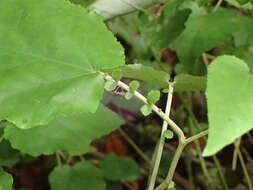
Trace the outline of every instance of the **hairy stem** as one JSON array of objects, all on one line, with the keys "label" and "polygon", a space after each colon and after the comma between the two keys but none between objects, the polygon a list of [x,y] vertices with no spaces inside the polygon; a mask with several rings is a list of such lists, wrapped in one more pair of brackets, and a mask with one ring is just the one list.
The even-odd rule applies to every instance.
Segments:
[{"label": "hairy stem", "polygon": [[[163,123],[163,124],[160,137],[158,146],[155,157],[155,161],[152,173],[150,179],[149,185],[148,186],[148,190],[153,190],[153,189],[155,185],[156,179],[158,172],[161,159],[163,151],[163,149],[165,142],[164,132],[167,130],[168,124],[165,120]],[[167,98],[167,102],[165,112],[165,113],[168,118],[170,113],[172,100],[173,94],[173,85],[172,82],[169,86],[169,92]]]}]

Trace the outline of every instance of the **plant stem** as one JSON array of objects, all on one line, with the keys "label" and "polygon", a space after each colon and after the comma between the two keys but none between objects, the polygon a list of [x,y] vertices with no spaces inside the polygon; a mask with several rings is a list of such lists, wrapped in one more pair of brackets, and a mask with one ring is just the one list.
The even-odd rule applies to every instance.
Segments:
[{"label": "plant stem", "polygon": [[225,189],[225,190],[229,190],[229,188],[224,175],[222,169],[222,168],[219,161],[216,156],[214,156],[212,157],[214,161],[218,172],[222,183]]},{"label": "plant stem", "polygon": [[249,188],[249,190],[253,190],[252,182],[250,178],[249,174],[247,170],[246,165],[245,163],[241,152],[239,148],[238,151],[238,155],[240,162],[242,166],[243,171],[247,181]]},{"label": "plant stem", "polygon": [[55,156],[56,155],[57,164],[58,166],[62,165],[62,163],[59,152],[56,152]]},{"label": "plant stem", "polygon": [[[159,141],[158,147],[156,152],[157,152],[155,156],[155,161],[152,173],[150,179],[148,187],[148,190],[153,190],[153,189],[155,185],[156,179],[158,172],[161,159],[163,151],[163,149],[165,142],[164,132],[167,130],[168,124],[166,121],[163,121],[163,124]],[[168,93],[166,106],[165,113],[168,118],[170,114],[172,100],[173,96],[173,85],[171,82],[169,86],[169,91]]]},{"label": "plant stem", "polygon": [[173,176],[175,172],[177,165],[183,151],[186,144],[184,143],[186,142],[183,142],[179,141],[179,144],[177,148],[174,156],[172,161],[166,178],[163,183],[162,183],[156,188],[154,189],[157,190],[163,190],[167,188],[170,184],[172,181]]},{"label": "plant stem", "polygon": [[[184,141],[185,140],[185,136],[183,132],[177,124],[167,116],[166,115],[161,109],[156,106],[157,105],[152,104],[151,106],[153,111],[169,124],[172,129],[181,140],[182,141]],[[138,91],[134,91],[134,96],[141,101],[146,104],[148,104],[146,97],[145,97],[140,93]],[[131,90],[130,89],[128,85],[120,81],[117,81],[117,85],[123,89],[127,91]],[[104,76],[106,80],[114,81],[116,82],[112,77],[104,73],[102,73]]]},{"label": "plant stem", "polygon": [[208,130],[205,130],[201,132],[188,138],[184,141],[186,141],[186,144],[188,144],[194,141],[207,135],[208,135]]},{"label": "plant stem", "polygon": [[222,4],[223,0],[218,0],[218,1],[213,10],[213,12],[216,12],[220,6]]},{"label": "plant stem", "polygon": [[[201,133],[187,139],[186,138],[181,128],[172,120],[159,108],[156,105],[152,104],[151,105],[152,110],[166,122],[167,122],[173,131],[178,136],[179,144],[177,148],[174,156],[168,173],[166,178],[165,179],[155,190],[163,190],[169,186],[171,182],[176,169],[177,165],[185,146],[189,143],[198,139],[206,135],[207,135],[208,131],[201,132]],[[127,91],[131,91],[128,85],[120,81],[116,81],[109,75],[105,73],[100,72],[100,74],[104,76],[105,80],[107,80],[117,82],[117,85],[123,89]],[[146,98],[140,93],[138,91],[134,91],[133,93],[135,97],[141,101],[146,104],[148,104],[148,102]]]},{"label": "plant stem", "polygon": [[118,130],[121,135],[131,146],[136,152],[147,164],[151,165],[150,160],[148,158],[143,152],[136,144],[123,129],[119,128]]},{"label": "plant stem", "polygon": [[[195,143],[195,147],[197,151],[197,152],[200,162],[201,167],[204,175],[206,179],[208,184],[212,187],[212,189],[214,189],[213,186],[213,184],[209,173],[204,159],[201,152],[201,148],[198,140],[193,143]],[[190,129],[193,133],[194,127],[195,129],[193,121],[191,117],[189,117],[189,121]]]},{"label": "plant stem", "polygon": [[241,138],[237,139],[236,139],[234,143],[235,148],[233,154],[232,166],[232,170],[234,170],[235,171],[237,167],[237,159],[238,153],[240,146]]}]

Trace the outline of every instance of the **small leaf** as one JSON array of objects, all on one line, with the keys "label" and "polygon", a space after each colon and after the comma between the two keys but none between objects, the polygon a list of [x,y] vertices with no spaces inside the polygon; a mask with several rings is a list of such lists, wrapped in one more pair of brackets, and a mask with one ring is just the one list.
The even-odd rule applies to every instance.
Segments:
[{"label": "small leaf", "polygon": [[169,89],[165,88],[167,89],[162,89],[162,92],[165,93],[169,93]]},{"label": "small leaf", "polygon": [[11,175],[7,173],[1,168],[0,169],[0,190],[12,190],[13,179]]},{"label": "small leaf", "polygon": [[127,100],[129,100],[135,95],[131,92],[126,92],[124,96]]},{"label": "small leaf", "polygon": [[138,81],[134,80],[135,81],[131,81],[129,85],[130,91],[132,92],[138,89],[140,85],[140,83]]},{"label": "small leaf", "polygon": [[138,165],[133,159],[124,157],[121,157],[114,154],[111,154],[107,156],[106,157],[102,162],[101,160],[101,169],[103,170],[105,178],[111,180],[126,180],[131,181],[136,180],[139,176],[140,178],[140,169]]},{"label": "small leaf", "polygon": [[152,90],[148,93],[147,100],[150,104],[155,104],[160,98],[160,91],[156,90]]},{"label": "small leaf", "polygon": [[169,130],[165,130],[167,131],[164,131],[163,136],[168,139],[172,139],[174,135],[173,131]]},{"label": "small leaf", "polygon": [[141,111],[144,116],[147,116],[152,113],[152,109],[151,105],[146,104],[141,107]]},{"label": "small leaf", "polygon": [[220,56],[212,62],[208,69],[207,92],[206,90],[208,109],[209,131],[207,144],[202,155],[207,156],[215,154],[227,145],[233,142],[238,138],[253,128],[253,119],[252,115],[253,111],[253,77],[249,74],[249,69],[245,62],[233,56]]},{"label": "small leaf", "polygon": [[115,69],[114,71],[113,69],[112,75],[113,79],[117,81],[119,81],[121,79],[122,75],[122,71],[119,69]]},{"label": "small leaf", "polygon": [[65,165],[55,167],[53,171],[51,173],[49,177],[49,179],[50,185],[52,190],[83,190],[85,189],[90,190],[94,189],[95,190],[105,190],[106,186],[105,182],[103,178],[103,172],[98,168],[94,166],[87,162],[79,162],[73,166]]},{"label": "small leaf", "polygon": [[109,80],[107,82],[106,80],[105,87],[104,85],[105,90],[109,91],[113,91],[117,86],[117,82]]}]

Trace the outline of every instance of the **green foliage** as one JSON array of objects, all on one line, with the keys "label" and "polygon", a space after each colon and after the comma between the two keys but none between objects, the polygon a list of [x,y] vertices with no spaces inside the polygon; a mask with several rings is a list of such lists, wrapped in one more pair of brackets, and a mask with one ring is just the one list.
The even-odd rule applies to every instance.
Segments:
[{"label": "green foliage", "polygon": [[0,189],[3,190],[12,190],[13,179],[11,175],[7,173],[1,168],[0,169]]},{"label": "green foliage", "polygon": [[179,92],[186,91],[204,91],[206,88],[206,77],[202,76],[195,76],[183,73],[178,75],[175,78],[176,84],[175,82],[174,88],[175,86],[175,91]]},{"label": "green foliage", "polygon": [[[176,51],[179,58],[181,62],[184,66],[186,71],[190,73],[196,73],[196,70],[199,65],[197,62],[200,55],[206,51],[208,51],[218,46],[225,45],[233,44],[234,42],[238,45],[247,44],[253,41],[251,35],[253,31],[253,22],[250,18],[237,15],[234,12],[226,10],[222,10],[206,15],[191,15],[189,19],[187,20],[185,29],[177,39],[173,42],[172,47]],[[234,28],[238,28],[240,30],[234,30]],[[249,30],[245,30],[246,27]],[[243,34],[245,36],[242,38]]]},{"label": "green foliage", "polygon": [[147,100],[149,104],[155,104],[160,98],[160,91],[156,90],[152,90],[148,93],[147,98]]},{"label": "green foliage", "polygon": [[122,71],[122,75],[125,77],[130,78],[141,80],[145,82],[149,83],[153,85],[165,88],[168,87],[168,82],[170,78],[170,77],[166,72],[158,70],[156,70],[153,68],[149,66],[145,66],[141,64],[132,64],[130,65],[126,65],[121,67]]},{"label": "green foliage", "polygon": [[10,167],[17,163],[19,160],[19,152],[11,147],[9,142],[4,140],[0,144],[0,166],[3,166]]},{"label": "green foliage", "polygon": [[117,81],[119,81],[122,77],[122,71],[119,69],[115,69],[114,71],[113,69],[112,75],[113,79]]},{"label": "green foliage", "polygon": [[133,92],[126,92],[124,96],[127,100],[129,100],[134,96]]},{"label": "green foliage", "polygon": [[249,10],[253,10],[253,8],[252,1],[250,0],[226,0],[227,2],[234,6],[238,8],[249,9]]},{"label": "green foliage", "polygon": [[0,87],[0,118],[9,120],[18,127],[26,129],[34,126],[47,124],[52,119],[58,115],[63,115],[68,116],[74,113],[87,112],[95,112],[102,97],[104,81],[102,76],[98,71],[102,69],[109,69],[122,65],[124,61],[123,50],[105,26],[100,17],[93,13],[89,13],[83,8],[62,0],[43,1],[35,0],[12,0],[8,1],[0,1],[0,7],[1,11],[0,18],[0,26],[1,30],[0,43],[0,61],[5,64],[0,64],[0,78],[1,82]]},{"label": "green foliage", "polygon": [[167,131],[164,131],[163,136],[168,139],[172,139],[174,136],[174,135],[173,131],[169,130],[165,130]]},{"label": "green foliage", "polygon": [[144,116],[147,116],[151,114],[152,113],[152,109],[151,105],[147,104],[146,104],[141,107],[141,111]]},{"label": "green foliage", "polygon": [[129,83],[129,87],[131,92],[136,91],[139,87],[140,85],[138,81],[132,81]]},{"label": "green foliage", "polygon": [[180,0],[173,0],[172,2],[167,4],[167,5],[162,12],[160,16],[151,13],[153,13],[155,8],[151,8],[148,15],[144,13],[142,13],[139,17],[139,27],[142,35],[147,43],[154,52],[158,54],[164,49],[168,48],[170,43],[175,40],[178,35],[183,31],[184,27],[184,23],[187,19],[189,14],[190,14],[190,10],[181,10],[180,8],[180,4],[184,1]]},{"label": "green foliage", "polygon": [[91,141],[105,135],[118,128],[124,122],[116,114],[101,105],[95,114],[87,113],[77,114],[70,117],[58,117],[53,120],[47,125],[34,127],[34,128],[25,130],[19,129],[13,125],[9,125],[5,130],[4,137],[11,142],[12,146],[20,150],[21,152],[36,156],[43,154],[52,154],[60,150],[65,151],[73,155],[78,155],[92,151],[94,151],[90,145]]},{"label": "green foliage", "polygon": [[174,182],[172,182],[169,186],[167,190],[176,190]]},{"label": "green foliage", "polygon": [[97,0],[71,0],[69,1],[75,4],[78,4],[83,6],[86,7],[95,2]]},{"label": "green foliage", "polygon": [[243,61],[233,56],[221,56],[214,60],[208,69],[207,96],[209,128],[209,134],[207,143],[203,155],[208,156],[215,154],[225,146],[233,142],[237,138],[252,129],[253,117],[252,118],[253,108],[253,103],[252,99],[253,89],[253,79],[251,75],[249,75],[249,69]]},{"label": "green foliage", "polygon": [[80,162],[71,167],[71,166],[66,165],[58,166],[54,169],[50,175],[49,180],[51,187],[52,190],[80,190],[87,189],[105,190],[106,186],[105,182],[103,178],[103,172],[98,168],[86,162]]},{"label": "green foliage", "polygon": [[[213,155],[253,128],[253,99],[253,84],[252,80],[253,66],[253,37],[252,0],[229,0],[214,8],[217,1],[201,0],[189,0],[155,1],[155,5],[145,8],[139,7],[139,3],[123,2],[119,3],[118,13],[125,13],[125,8],[135,8],[140,11],[103,23],[104,18],[85,9],[96,0],[6,0],[0,2],[0,134],[1,138],[0,149],[0,166],[12,167],[22,160],[23,153],[34,156],[49,155],[61,151],[63,165],[59,162],[50,175],[49,179],[52,190],[74,190],[89,189],[102,190],[121,189],[121,181],[132,181],[141,177],[139,165],[132,159],[113,155],[104,155],[104,160],[97,159],[97,154],[82,155],[96,150],[91,143],[115,130],[124,123],[121,118],[101,104],[102,97],[104,104],[115,106],[115,110],[131,121],[137,119],[139,108],[145,117],[152,113],[152,108],[160,99],[160,91],[168,93],[169,84],[173,79],[174,91],[179,94],[171,111],[171,117],[178,125],[172,125],[173,131],[166,130],[161,139],[172,139],[175,132],[179,137],[179,149],[189,142],[188,133],[198,129],[185,129],[185,121],[192,121],[192,125],[203,129],[197,120],[205,118],[196,118],[191,107],[202,108],[201,112],[207,113],[208,119],[204,124],[209,127],[209,135],[203,156]],[[159,173],[168,174],[167,167],[175,168],[178,154],[172,159],[171,152],[164,153]],[[12,176],[0,168],[0,190],[11,190],[13,181]],[[130,100],[136,91],[147,93],[147,104],[142,105],[135,102],[137,98],[122,105],[119,94]],[[116,88],[121,77],[133,79],[128,88]],[[113,15],[102,8],[114,8],[112,4],[101,1],[101,14]],[[105,73],[110,75],[115,81],[104,81]],[[76,163],[79,155],[84,156],[88,160]],[[125,48],[124,50],[108,28],[111,29]],[[170,183],[167,189],[175,189],[174,183]],[[215,189],[208,183],[204,189]],[[140,125],[153,119],[150,117],[144,120]],[[124,65],[125,60],[124,51],[125,51],[128,65]],[[203,96],[205,91],[207,99],[207,106]],[[154,107],[162,110],[164,102],[160,101],[161,108]],[[104,93],[104,89],[115,93]],[[97,166],[91,164],[94,158]],[[198,93],[192,93],[188,91],[201,91]],[[218,169],[211,167],[216,173]],[[158,122],[155,118],[151,122]],[[209,172],[204,170],[205,175]]]},{"label": "green foliage", "polygon": [[140,169],[137,163],[133,160],[131,158],[121,157],[114,154],[109,154],[111,155],[107,155],[105,159],[101,162],[101,169],[103,170],[105,178],[111,180],[124,180],[131,181],[136,180],[139,176],[140,178]]},{"label": "green foliage", "polygon": [[109,80],[110,81],[106,81],[105,86],[104,85],[105,90],[109,91],[113,91],[117,86],[117,82]]}]

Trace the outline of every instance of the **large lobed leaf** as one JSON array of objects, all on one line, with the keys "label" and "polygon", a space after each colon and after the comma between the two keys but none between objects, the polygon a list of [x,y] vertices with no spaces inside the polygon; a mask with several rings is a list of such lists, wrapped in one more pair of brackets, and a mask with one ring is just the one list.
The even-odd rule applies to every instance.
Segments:
[{"label": "large lobed leaf", "polygon": [[26,129],[34,126],[46,124],[57,115],[69,115],[74,113],[87,112],[95,112],[102,96],[104,80],[99,73],[99,69],[109,69],[122,65],[124,61],[123,50],[103,23],[101,18],[94,13],[87,11],[81,7],[62,0],[10,0],[6,1],[0,1],[0,68],[0,120],[6,119],[21,128]]},{"label": "large lobed leaf", "polygon": [[58,117],[51,121],[48,125],[35,127],[30,129],[23,130],[16,127],[12,125],[6,127],[5,130],[4,137],[9,140],[12,146],[20,150],[21,152],[36,156],[43,154],[52,154],[60,150],[65,151],[73,155],[78,155],[83,154],[89,152],[93,150],[90,145],[91,141],[109,133],[117,128],[122,124],[123,124],[123,120],[114,113],[108,109],[103,106],[100,106],[97,111],[97,112],[93,114],[89,113],[85,113],[74,115],[70,117]]},{"label": "large lobed leaf", "polygon": [[249,69],[243,61],[233,56],[221,56],[214,60],[208,68],[207,92],[206,93],[207,97],[209,126],[209,134],[207,143],[203,155],[208,156],[215,154],[224,147],[233,142],[237,138],[244,134],[253,128],[253,77],[249,73]]}]

